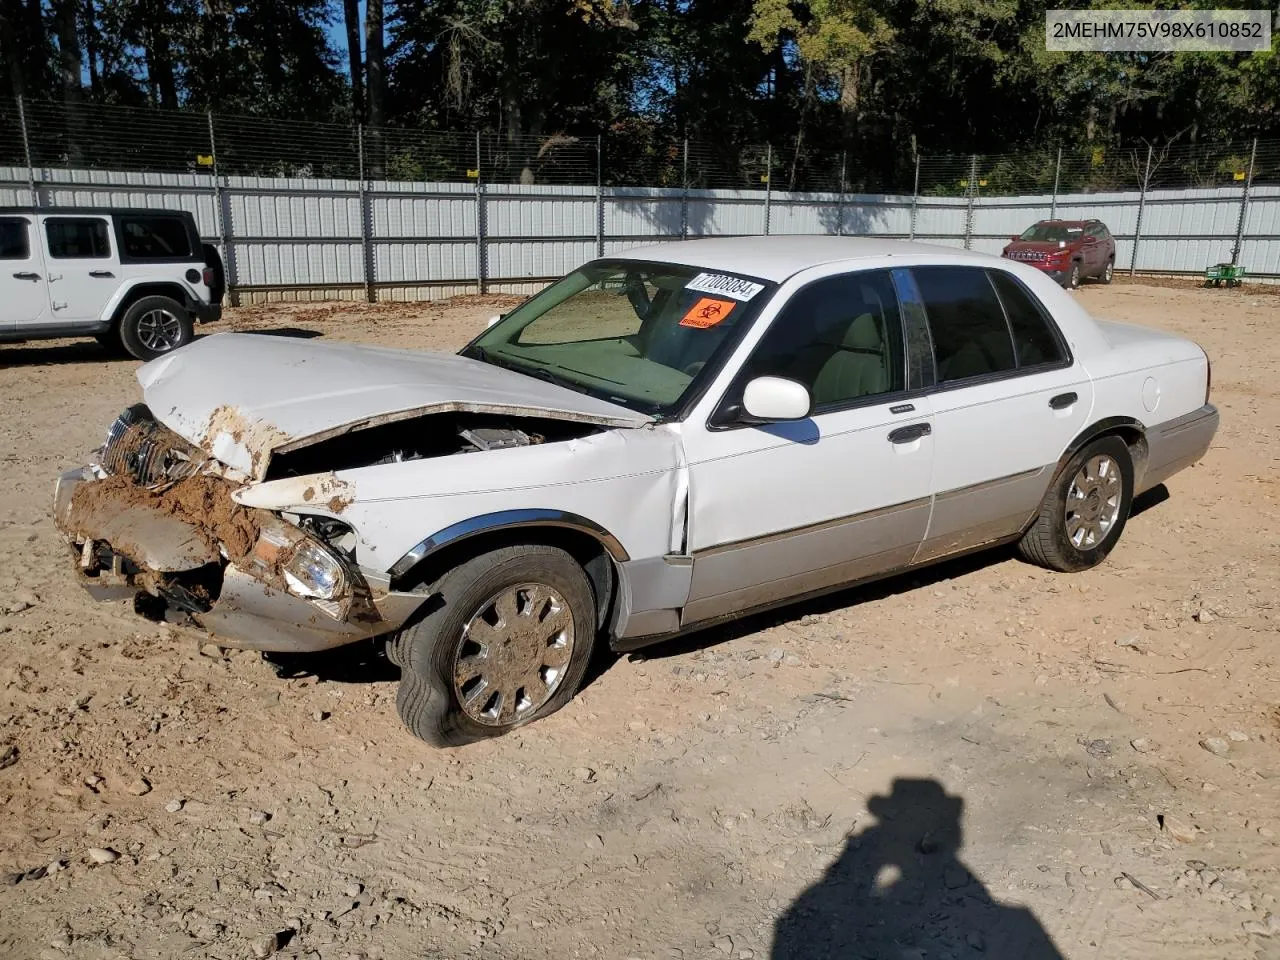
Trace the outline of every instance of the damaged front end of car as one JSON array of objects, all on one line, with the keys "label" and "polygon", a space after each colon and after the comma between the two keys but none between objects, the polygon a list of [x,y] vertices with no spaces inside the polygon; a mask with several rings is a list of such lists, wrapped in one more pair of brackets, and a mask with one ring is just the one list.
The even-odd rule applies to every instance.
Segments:
[{"label": "damaged front end of car", "polygon": [[232,493],[243,489],[245,479],[156,420],[145,404],[127,408],[110,428],[105,443],[87,466],[60,475],[55,490],[55,521],[73,549],[80,582],[99,600],[135,596],[138,611],[154,619],[202,626],[228,645],[264,650],[300,652],[323,649],[396,630],[424,599],[421,595],[391,592],[387,579],[356,564],[352,528],[334,517],[274,511],[237,502]]}]

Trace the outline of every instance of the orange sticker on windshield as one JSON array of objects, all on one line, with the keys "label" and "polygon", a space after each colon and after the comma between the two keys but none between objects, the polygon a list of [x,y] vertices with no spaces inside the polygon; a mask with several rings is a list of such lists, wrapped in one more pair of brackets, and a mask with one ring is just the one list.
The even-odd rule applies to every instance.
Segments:
[{"label": "orange sticker on windshield", "polygon": [[703,297],[694,304],[678,323],[682,326],[704,329],[717,325],[735,308],[737,302]]}]

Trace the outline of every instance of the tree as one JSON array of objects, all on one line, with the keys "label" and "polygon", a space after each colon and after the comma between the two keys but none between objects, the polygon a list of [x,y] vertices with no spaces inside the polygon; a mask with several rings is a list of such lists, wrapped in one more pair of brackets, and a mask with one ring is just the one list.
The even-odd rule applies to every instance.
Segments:
[{"label": "tree", "polygon": [[363,84],[363,63],[360,39],[360,21],[358,0],[343,0],[343,15],[348,55],[351,97],[351,115],[357,122],[365,120],[365,110]]}]

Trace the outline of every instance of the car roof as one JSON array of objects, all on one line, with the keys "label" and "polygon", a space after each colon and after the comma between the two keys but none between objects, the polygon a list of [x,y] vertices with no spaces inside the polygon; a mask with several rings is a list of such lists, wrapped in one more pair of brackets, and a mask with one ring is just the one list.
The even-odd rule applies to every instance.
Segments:
[{"label": "car roof", "polygon": [[117,207],[89,207],[61,206],[43,207],[21,206],[0,206],[0,216],[27,215],[72,215],[76,216],[89,215],[101,216],[120,215],[145,215],[192,216],[190,212],[177,209]]},{"label": "car roof", "polygon": [[968,251],[955,247],[870,237],[844,237],[813,235],[761,236],[703,239],[671,242],[630,249],[606,258],[673,263],[744,275],[770,281],[781,282],[807,268],[840,261],[898,256],[917,258],[929,254],[958,258],[992,259],[989,255]]},{"label": "car roof", "polygon": [[1097,219],[1079,220],[1047,219],[1039,220],[1033,225],[1048,224],[1056,224],[1069,227],[1083,227],[1095,223],[1101,223]]}]

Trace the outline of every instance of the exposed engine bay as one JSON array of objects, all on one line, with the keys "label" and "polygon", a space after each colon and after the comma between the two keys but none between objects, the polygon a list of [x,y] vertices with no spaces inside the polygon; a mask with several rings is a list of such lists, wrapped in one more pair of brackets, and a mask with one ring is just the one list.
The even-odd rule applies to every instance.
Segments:
[{"label": "exposed engine bay", "polygon": [[364,428],[316,442],[292,451],[274,453],[264,479],[270,480],[468,453],[498,450],[574,439],[600,432],[604,428],[596,424],[546,418],[520,417],[470,413],[434,413]]}]

